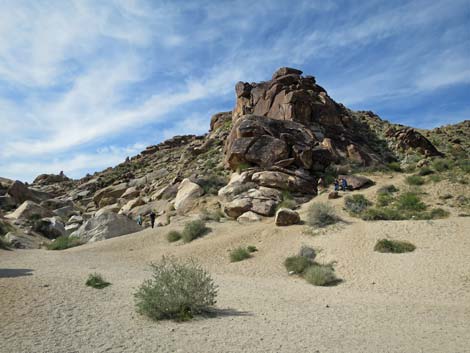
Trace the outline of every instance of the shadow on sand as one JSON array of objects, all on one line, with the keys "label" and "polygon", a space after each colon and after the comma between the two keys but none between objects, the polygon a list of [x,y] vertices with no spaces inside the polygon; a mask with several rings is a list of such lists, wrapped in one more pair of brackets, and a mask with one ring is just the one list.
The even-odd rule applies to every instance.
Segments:
[{"label": "shadow on sand", "polygon": [[26,276],[31,276],[33,271],[32,269],[1,269],[0,267],[0,278],[10,278]]},{"label": "shadow on sand", "polygon": [[235,316],[254,316],[254,314],[250,312],[244,311],[239,311],[235,309],[229,308],[222,309],[220,308],[211,308],[206,311],[202,316],[208,318],[224,317]]}]

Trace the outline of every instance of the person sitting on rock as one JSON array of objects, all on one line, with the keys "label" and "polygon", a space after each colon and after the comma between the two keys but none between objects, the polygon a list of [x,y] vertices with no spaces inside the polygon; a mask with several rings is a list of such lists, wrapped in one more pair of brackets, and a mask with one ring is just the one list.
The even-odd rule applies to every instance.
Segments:
[{"label": "person sitting on rock", "polygon": [[339,191],[339,183],[338,179],[335,179],[334,182],[334,191]]},{"label": "person sitting on rock", "polygon": [[347,182],[345,178],[342,178],[341,181],[341,185],[342,191],[346,191],[348,187]]},{"label": "person sitting on rock", "polygon": [[154,228],[155,221],[156,217],[156,215],[152,210],[149,215],[150,217],[151,227]]}]

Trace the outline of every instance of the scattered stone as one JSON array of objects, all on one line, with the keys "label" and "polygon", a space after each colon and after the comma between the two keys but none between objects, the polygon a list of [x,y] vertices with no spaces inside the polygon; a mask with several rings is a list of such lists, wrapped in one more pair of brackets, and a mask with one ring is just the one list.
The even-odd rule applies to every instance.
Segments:
[{"label": "scattered stone", "polygon": [[336,199],[340,197],[339,193],[336,191],[332,191],[334,192],[330,192],[328,195],[328,199]]},{"label": "scattered stone", "polygon": [[257,222],[262,220],[262,217],[256,213],[251,211],[249,211],[240,215],[237,219],[238,222],[241,223],[246,223]]}]

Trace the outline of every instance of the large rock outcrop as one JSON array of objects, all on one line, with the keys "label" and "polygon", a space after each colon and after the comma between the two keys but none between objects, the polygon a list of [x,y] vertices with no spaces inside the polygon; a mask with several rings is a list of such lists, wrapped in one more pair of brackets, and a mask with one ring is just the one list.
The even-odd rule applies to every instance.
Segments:
[{"label": "large rock outcrop", "polygon": [[111,212],[104,212],[98,216],[90,219],[86,222],[76,231],[69,236],[73,237],[77,237],[86,242],[91,242],[98,241],[120,236],[131,233],[137,232],[144,229],[134,221],[123,215],[121,215]]}]

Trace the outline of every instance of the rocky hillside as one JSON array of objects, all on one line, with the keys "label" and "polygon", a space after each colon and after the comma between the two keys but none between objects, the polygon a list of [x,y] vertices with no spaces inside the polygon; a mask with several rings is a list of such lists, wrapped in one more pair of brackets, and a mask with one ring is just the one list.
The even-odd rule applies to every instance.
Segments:
[{"label": "rocky hillside", "polygon": [[139,214],[148,222],[147,216],[153,209],[157,214],[157,226],[166,226],[173,218],[197,212],[218,213],[228,218],[255,219],[273,216],[278,208],[288,202],[293,206],[309,200],[316,195],[319,177],[327,182],[337,174],[360,170],[377,170],[425,168],[438,158],[458,167],[464,179],[469,170],[470,140],[470,121],[431,130],[419,130],[385,121],[371,112],[361,111],[355,112],[334,101],[312,76],[303,76],[301,71],[290,68],[281,68],[274,73],[271,80],[258,83],[238,82],[235,88],[236,100],[233,111],[216,114],[212,117],[209,132],[202,136],[187,135],[174,137],[157,145],[150,146],[136,156],[128,158],[121,164],[78,180],[72,180],[63,175],[39,175],[30,186],[0,177],[0,236],[8,232],[7,240],[19,247],[36,247],[60,236],[74,236],[86,241],[95,241],[137,231],[135,219]]}]

